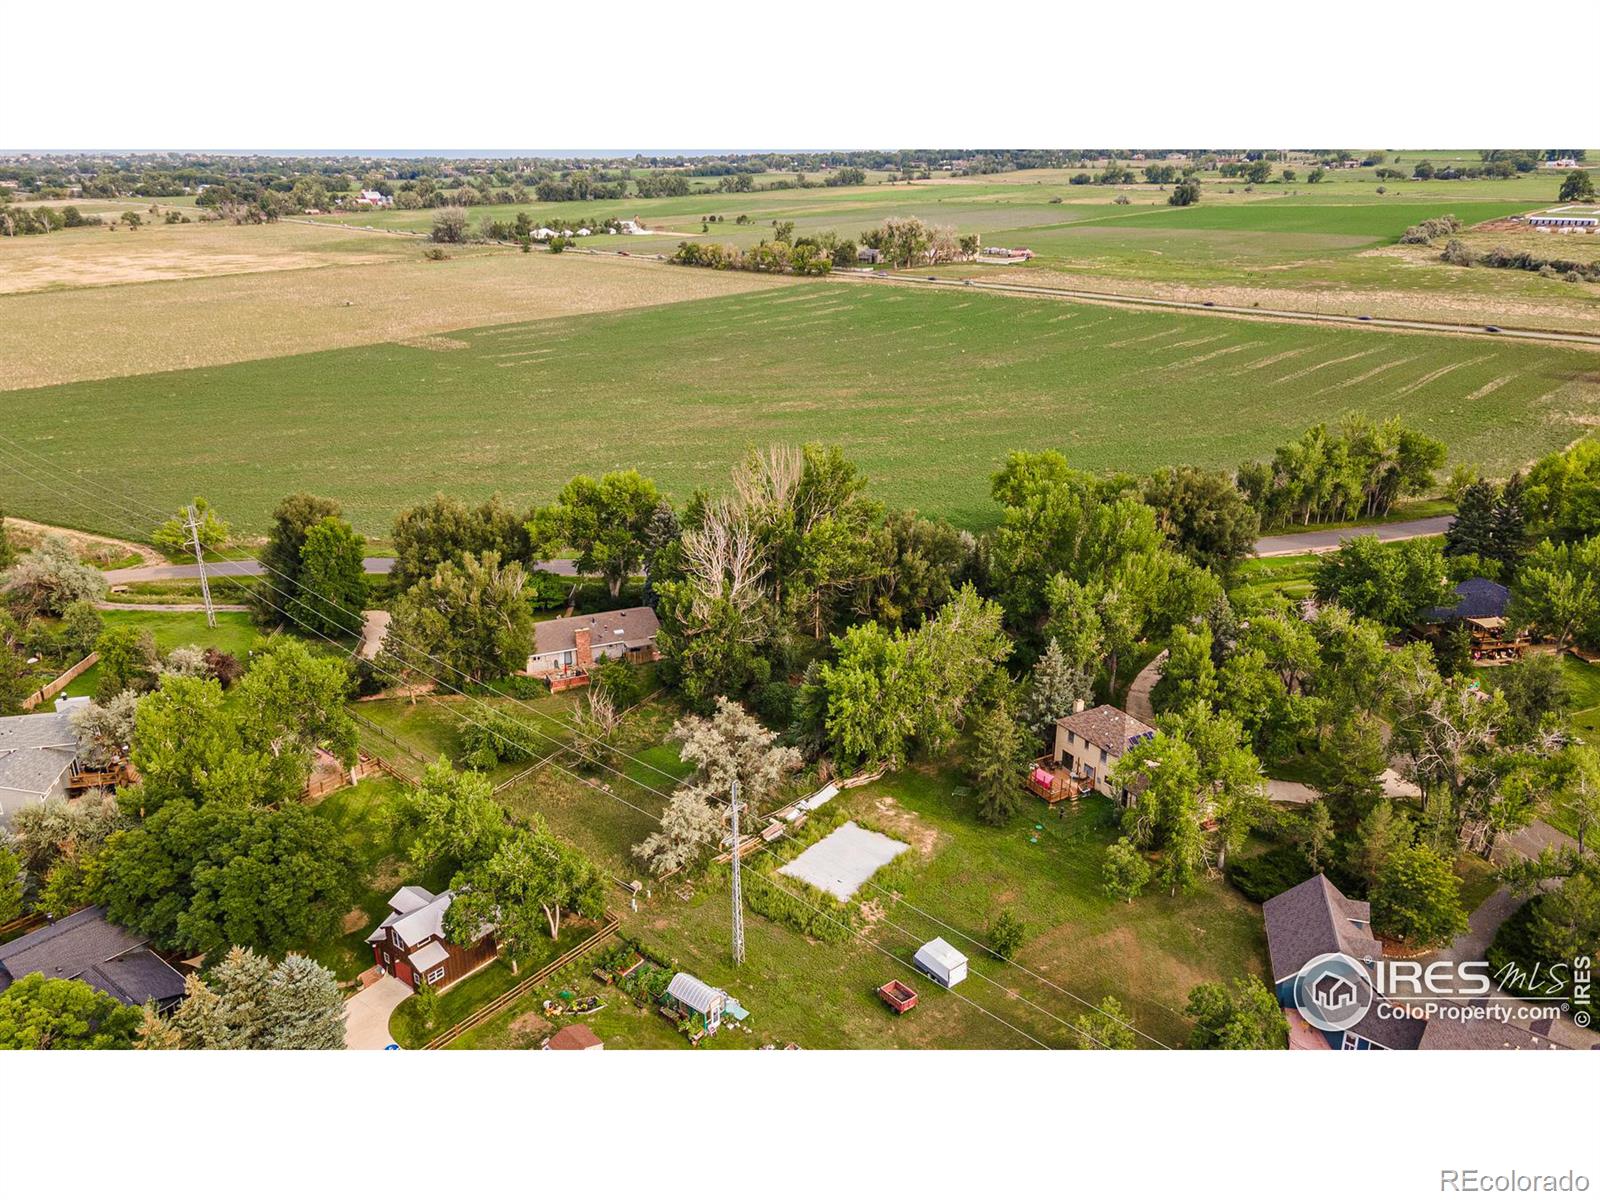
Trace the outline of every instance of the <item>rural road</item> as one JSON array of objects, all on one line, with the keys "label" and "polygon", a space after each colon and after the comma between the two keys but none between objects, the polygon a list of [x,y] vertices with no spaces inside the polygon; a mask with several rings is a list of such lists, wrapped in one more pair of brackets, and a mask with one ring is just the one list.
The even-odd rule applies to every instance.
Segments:
[{"label": "rural road", "polygon": [[1272,557],[1288,555],[1325,553],[1337,550],[1342,543],[1359,536],[1374,535],[1383,543],[1443,534],[1454,520],[1454,516],[1447,515],[1377,525],[1346,527],[1306,532],[1271,535],[1261,538],[1254,544],[1256,557]]},{"label": "rural road", "polygon": [[[200,569],[195,563],[124,568],[103,572],[107,583],[112,585],[143,582],[198,579]],[[252,559],[207,563],[207,575],[212,578],[227,577],[253,577],[265,574],[259,563]],[[546,571],[554,575],[572,577],[577,573],[572,559],[554,559],[530,564],[532,569]],[[396,561],[391,557],[365,557],[362,563],[367,574],[388,574]]]}]

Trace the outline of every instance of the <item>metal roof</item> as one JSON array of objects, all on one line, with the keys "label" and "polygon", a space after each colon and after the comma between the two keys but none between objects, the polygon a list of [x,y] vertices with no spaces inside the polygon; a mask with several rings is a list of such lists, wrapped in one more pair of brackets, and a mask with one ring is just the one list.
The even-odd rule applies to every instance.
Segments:
[{"label": "metal roof", "polygon": [[408,956],[410,963],[419,970],[426,971],[446,961],[449,953],[440,941],[434,941]]},{"label": "metal roof", "polygon": [[967,964],[967,957],[942,938],[935,938],[922,946],[916,953],[915,960],[919,963],[933,963],[948,973]]},{"label": "metal roof", "polygon": [[709,985],[689,974],[681,972],[674,976],[667,988],[667,994],[697,1012],[708,1014],[715,1012],[727,999],[726,993]]}]

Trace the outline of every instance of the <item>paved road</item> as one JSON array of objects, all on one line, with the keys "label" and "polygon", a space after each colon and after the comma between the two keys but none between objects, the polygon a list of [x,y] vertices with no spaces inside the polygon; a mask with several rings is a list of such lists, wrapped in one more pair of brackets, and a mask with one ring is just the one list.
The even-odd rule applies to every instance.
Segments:
[{"label": "paved road", "polygon": [[[112,585],[141,582],[198,579],[199,567],[194,564],[171,565],[146,566],[118,569],[104,572],[105,580]],[[265,574],[259,563],[252,559],[207,563],[208,577],[253,577]],[[556,575],[571,577],[577,574],[573,561],[569,559],[557,559],[529,564],[535,569],[544,570]],[[369,574],[387,574],[392,570],[395,560],[391,557],[365,557],[363,561],[364,570]]]},{"label": "paved road", "polygon": [[1277,534],[1259,538],[1255,545],[1256,557],[1268,557],[1336,551],[1342,543],[1358,536],[1375,535],[1382,543],[1438,535],[1445,532],[1455,518],[1449,515],[1365,526],[1357,526],[1306,532]]}]

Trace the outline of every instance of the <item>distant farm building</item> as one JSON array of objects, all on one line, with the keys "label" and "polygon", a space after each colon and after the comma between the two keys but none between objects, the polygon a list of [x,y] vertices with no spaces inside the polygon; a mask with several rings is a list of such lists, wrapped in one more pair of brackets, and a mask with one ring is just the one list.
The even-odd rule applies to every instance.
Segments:
[{"label": "distant farm building", "polygon": [[873,265],[880,264],[884,258],[880,249],[863,246],[858,248],[856,256],[858,262]]},{"label": "distant farm building", "polygon": [[393,199],[380,192],[369,190],[362,190],[355,198],[353,202],[356,206],[372,208],[387,208],[393,205]]},{"label": "distant farm building", "polygon": [[1016,248],[992,246],[981,248],[980,258],[1007,261],[1028,261],[1036,255],[1030,248]]},{"label": "distant farm building", "polygon": [[1531,215],[1526,220],[1531,227],[1545,231],[1594,233],[1600,226],[1600,210],[1590,207],[1566,206]]}]

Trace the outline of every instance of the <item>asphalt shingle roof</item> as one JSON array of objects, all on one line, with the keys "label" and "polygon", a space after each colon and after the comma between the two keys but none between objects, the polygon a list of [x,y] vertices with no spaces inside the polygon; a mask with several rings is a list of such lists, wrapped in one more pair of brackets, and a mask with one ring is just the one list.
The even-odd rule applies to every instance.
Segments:
[{"label": "asphalt shingle roof", "polygon": [[576,648],[575,633],[584,628],[591,630],[591,647],[622,642],[630,648],[638,648],[651,643],[659,629],[659,622],[654,610],[645,606],[628,609],[542,621],[535,625],[535,654],[542,655]]},{"label": "asphalt shingle roof", "polygon": [[103,907],[87,908],[0,946],[0,992],[21,977],[37,972],[54,979],[79,979],[124,1004],[140,1004],[152,999],[160,1003],[183,995],[184,976],[144,947],[145,939],[106,920]]},{"label": "asphalt shingle roof", "polygon": [[1320,874],[1264,902],[1263,909],[1274,981],[1281,981],[1296,974],[1309,960],[1323,954],[1341,952],[1359,961],[1381,959],[1382,945],[1370,932],[1370,904],[1346,898],[1325,876]]},{"label": "asphalt shingle roof", "polygon": [[48,794],[76,757],[78,741],[68,712],[48,712],[0,718],[0,788],[43,797]]},{"label": "asphalt shingle roof", "polygon": [[1464,580],[1453,588],[1458,600],[1455,605],[1430,608],[1425,615],[1427,621],[1437,623],[1442,621],[1504,617],[1509,603],[1509,589],[1501,584],[1478,576]]},{"label": "asphalt shingle roof", "polygon": [[1126,752],[1130,744],[1136,739],[1155,735],[1155,729],[1114,706],[1105,704],[1060,718],[1056,721],[1059,727],[1078,736],[1093,745],[1118,755]]}]

